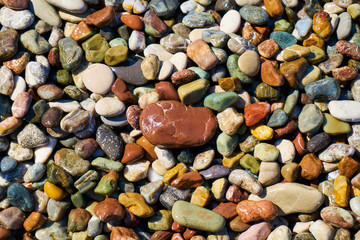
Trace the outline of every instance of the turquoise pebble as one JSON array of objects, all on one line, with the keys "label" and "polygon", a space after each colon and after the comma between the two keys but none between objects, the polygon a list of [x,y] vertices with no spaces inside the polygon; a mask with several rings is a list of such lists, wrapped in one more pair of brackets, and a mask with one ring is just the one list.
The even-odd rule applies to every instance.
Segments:
[{"label": "turquoise pebble", "polygon": [[238,100],[238,96],[237,93],[233,92],[223,92],[221,93],[213,93],[207,96],[204,100],[204,106],[206,107],[214,110],[220,112],[231,106]]},{"label": "turquoise pebble", "polygon": [[270,39],[272,39],[283,49],[287,47],[289,47],[297,43],[297,39],[291,34],[287,32],[275,31],[270,34]]}]

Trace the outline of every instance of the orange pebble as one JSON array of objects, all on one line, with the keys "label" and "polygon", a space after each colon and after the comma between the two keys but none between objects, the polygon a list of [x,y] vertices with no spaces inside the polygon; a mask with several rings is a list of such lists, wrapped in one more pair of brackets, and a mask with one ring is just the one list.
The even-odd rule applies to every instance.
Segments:
[{"label": "orange pebble", "polygon": [[121,20],[124,24],[133,29],[138,31],[142,30],[143,26],[143,24],[141,20],[138,16],[129,14],[125,14],[121,16]]}]

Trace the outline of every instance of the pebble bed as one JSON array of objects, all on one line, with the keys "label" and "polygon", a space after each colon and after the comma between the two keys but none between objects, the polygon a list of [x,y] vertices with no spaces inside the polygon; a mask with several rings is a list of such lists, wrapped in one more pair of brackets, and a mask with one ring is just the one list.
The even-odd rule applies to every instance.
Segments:
[{"label": "pebble bed", "polygon": [[358,0],[109,0],[0,0],[0,60],[2,64],[0,68],[0,239],[47,240],[300,240],[360,240],[360,234],[360,96],[360,5]]}]

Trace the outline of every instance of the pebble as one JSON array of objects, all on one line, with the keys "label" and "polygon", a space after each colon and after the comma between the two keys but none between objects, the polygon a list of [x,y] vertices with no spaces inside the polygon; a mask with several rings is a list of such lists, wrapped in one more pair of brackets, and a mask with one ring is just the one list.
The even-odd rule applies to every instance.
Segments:
[{"label": "pebble", "polygon": [[[220,214],[210,211],[206,209],[192,204],[184,201],[177,201],[172,208],[172,216],[175,221],[182,225],[190,228],[202,230],[212,232],[219,232],[223,228],[225,224],[225,220]],[[208,216],[205,218],[201,216]]]},{"label": "pebble", "polygon": [[7,7],[3,7],[0,11],[0,23],[5,27],[12,29],[18,30],[22,30],[27,28],[33,23],[35,19],[33,13],[28,10],[15,11]]},{"label": "pebble", "polygon": [[296,152],[294,144],[290,141],[286,139],[277,139],[274,144],[279,151],[278,161],[285,164],[294,160],[296,155]]},{"label": "pebble", "polygon": [[296,183],[280,183],[267,187],[263,194],[258,196],[254,194],[249,196],[249,200],[260,200],[262,199],[271,201],[277,206],[279,211],[279,215],[282,216],[293,213],[312,213],[321,206],[324,200],[324,195],[319,191],[315,188],[307,186],[302,184]]},{"label": "pebble", "polygon": [[342,100],[344,101],[330,101],[329,106],[329,110],[331,115],[336,118],[342,121],[349,122],[355,122],[359,121],[360,117],[360,112],[357,111],[357,108],[358,102],[354,101],[346,100]]},{"label": "pebble", "polygon": [[34,205],[33,201],[30,194],[26,188],[22,185],[19,183],[13,183],[15,184],[11,184],[7,190],[7,198],[12,205],[22,210],[23,211],[29,211],[33,209]]},{"label": "pebble", "polygon": [[249,229],[239,235],[237,239],[240,240],[251,239],[255,238],[261,240],[266,240],[271,231],[271,227],[270,227],[269,223],[265,222],[260,222],[262,223],[259,223],[251,225]]},{"label": "pebble", "polygon": [[236,33],[240,27],[241,23],[241,17],[238,11],[234,10],[230,10],[225,14],[224,15],[220,23],[220,30],[227,34],[232,33]]},{"label": "pebble", "polygon": [[328,239],[332,239],[335,233],[335,229],[330,226],[323,221],[322,220],[318,220],[312,224],[309,229],[309,230],[314,237],[317,238],[321,238],[325,240]]},{"label": "pebble", "polygon": [[120,137],[116,135],[110,127],[104,124],[97,129],[96,134],[96,140],[100,147],[108,157],[112,160],[116,160],[120,158],[122,146],[123,146],[123,143]]},{"label": "pebble", "polygon": [[300,114],[299,117],[299,129],[302,133],[313,132],[317,132],[320,126],[322,125],[323,121],[323,115],[320,110],[316,105],[312,104],[307,104],[303,109]]}]

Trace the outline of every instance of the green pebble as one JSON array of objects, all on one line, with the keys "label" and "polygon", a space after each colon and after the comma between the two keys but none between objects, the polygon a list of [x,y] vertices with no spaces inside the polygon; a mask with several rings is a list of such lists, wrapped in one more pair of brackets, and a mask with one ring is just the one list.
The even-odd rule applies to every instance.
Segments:
[{"label": "green pebble", "polygon": [[63,89],[66,95],[67,96],[72,99],[80,102],[81,101],[83,100],[83,95],[81,91],[74,85],[69,85],[67,86]]},{"label": "green pebble", "polygon": [[155,231],[161,231],[159,230],[165,231],[170,229],[172,224],[172,220],[171,211],[167,210],[158,210],[148,221],[148,228]]},{"label": "green pebble", "polygon": [[325,132],[330,135],[340,135],[349,133],[351,131],[351,127],[349,123],[341,121],[335,118],[331,115],[327,113],[324,113],[324,117],[323,128],[324,132]]},{"label": "green pebble", "polygon": [[182,200],[177,200],[172,208],[172,214],[174,221],[188,228],[202,230],[208,232],[217,232],[221,231],[224,227],[226,222],[223,216],[215,212],[210,210],[190,203]]},{"label": "green pebble", "polygon": [[185,149],[181,149],[181,150],[178,156],[177,155],[177,160],[182,163],[189,165],[191,165],[193,163],[194,157],[192,153],[189,148],[188,150],[187,148]]},{"label": "green pebble", "polygon": [[109,172],[108,174],[103,176],[98,184],[94,190],[95,193],[98,194],[106,196],[112,195],[111,194],[116,190],[117,186],[117,178],[115,178],[112,174],[111,176]]},{"label": "green pebble", "polygon": [[251,155],[249,154],[247,154],[240,159],[240,164],[243,168],[248,169],[251,173],[256,174],[258,174],[260,165],[259,164],[257,160]]},{"label": "green pebble", "polygon": [[72,193],[74,192],[73,183],[73,179],[71,175],[69,173],[59,166],[58,166],[52,162],[49,162],[48,166],[47,167],[47,177],[49,182],[59,186],[65,189],[67,192]]},{"label": "green pebble", "polygon": [[276,161],[279,155],[279,149],[273,145],[265,143],[260,143],[256,145],[254,149],[254,157],[259,160],[263,161],[268,162]]},{"label": "green pebble", "polygon": [[74,183],[74,185],[79,192],[83,194],[84,193],[85,193],[96,186],[99,178],[99,174],[95,171],[93,170],[89,170]]},{"label": "green pebble", "polygon": [[227,68],[231,76],[231,77],[235,77],[239,78],[242,83],[245,84],[249,84],[253,82],[254,82],[254,80],[242,72],[238,66],[238,60],[240,56],[236,54],[233,54],[229,56],[226,63]]},{"label": "green pebble", "polygon": [[123,46],[128,47],[127,41],[123,38],[116,38],[112,40],[109,43],[110,47],[114,47],[119,45]]},{"label": "green pebble", "polygon": [[210,78],[210,74],[209,72],[204,70],[199,67],[191,67],[187,69],[194,71],[196,74],[198,79],[208,79]]},{"label": "green pebble", "polygon": [[98,63],[103,61],[105,56],[105,53],[110,47],[106,39],[99,34],[94,35],[94,36],[87,40],[82,44],[82,48],[83,48],[85,52],[86,60],[90,62],[96,62]]},{"label": "green pebble", "polygon": [[63,69],[64,70],[58,70],[56,74],[56,79],[57,83],[61,84],[62,85],[67,86],[73,83],[73,82],[72,78],[69,72]]},{"label": "green pebble", "polygon": [[233,92],[223,92],[221,93],[213,93],[207,96],[204,100],[204,106],[213,110],[220,112],[233,105],[237,101],[239,97],[238,97],[237,93]]},{"label": "green pebble", "polygon": [[133,92],[133,93],[136,98],[137,99],[138,99],[142,96],[148,93],[155,92],[156,92],[155,88],[145,87],[138,87],[134,89]]},{"label": "green pebble", "polygon": [[124,39],[126,41],[128,41],[129,38],[131,33],[131,29],[124,24],[125,25],[121,25],[123,26],[119,27],[117,31],[120,37]]},{"label": "green pebble", "polygon": [[105,158],[99,157],[97,158],[91,162],[91,165],[96,168],[102,171],[109,172],[112,170],[119,172],[122,170],[123,166],[123,164],[117,161],[115,161]]},{"label": "green pebble", "polygon": [[292,89],[286,99],[283,110],[284,110],[286,114],[290,115],[293,111],[298,101],[300,93],[299,92],[297,89]]},{"label": "green pebble", "polygon": [[267,100],[276,99],[280,97],[280,87],[273,87],[264,83],[260,83],[256,88],[256,97],[261,100]]},{"label": "green pebble", "polygon": [[210,85],[209,81],[205,79],[199,79],[192,82],[183,85],[178,88],[178,94],[181,101],[186,105],[192,105],[202,100],[208,89]]},{"label": "green pebble", "polygon": [[105,235],[99,235],[95,237],[94,240],[109,240],[109,238]]},{"label": "green pebble", "polygon": [[71,195],[71,200],[73,204],[76,208],[85,208],[86,204],[86,203],[81,193],[79,192],[76,193]]},{"label": "green pebble", "polygon": [[35,123],[39,121],[44,113],[50,108],[46,101],[42,99],[42,100],[37,101],[29,110],[24,119],[30,123]]},{"label": "green pebble", "polygon": [[293,28],[292,24],[285,20],[286,19],[282,19],[277,21],[273,24],[275,25],[274,31],[283,31],[291,33],[293,29]]},{"label": "green pebble", "polygon": [[322,62],[326,59],[326,55],[325,51],[320,48],[316,46],[310,46],[309,48],[311,52],[310,53],[306,58],[309,63],[310,64],[314,65]]},{"label": "green pebble", "polygon": [[222,155],[228,157],[226,156],[230,156],[234,151],[238,144],[239,140],[238,136],[237,134],[230,136],[225,133],[221,133],[218,137],[216,141],[216,144],[218,152]]}]

